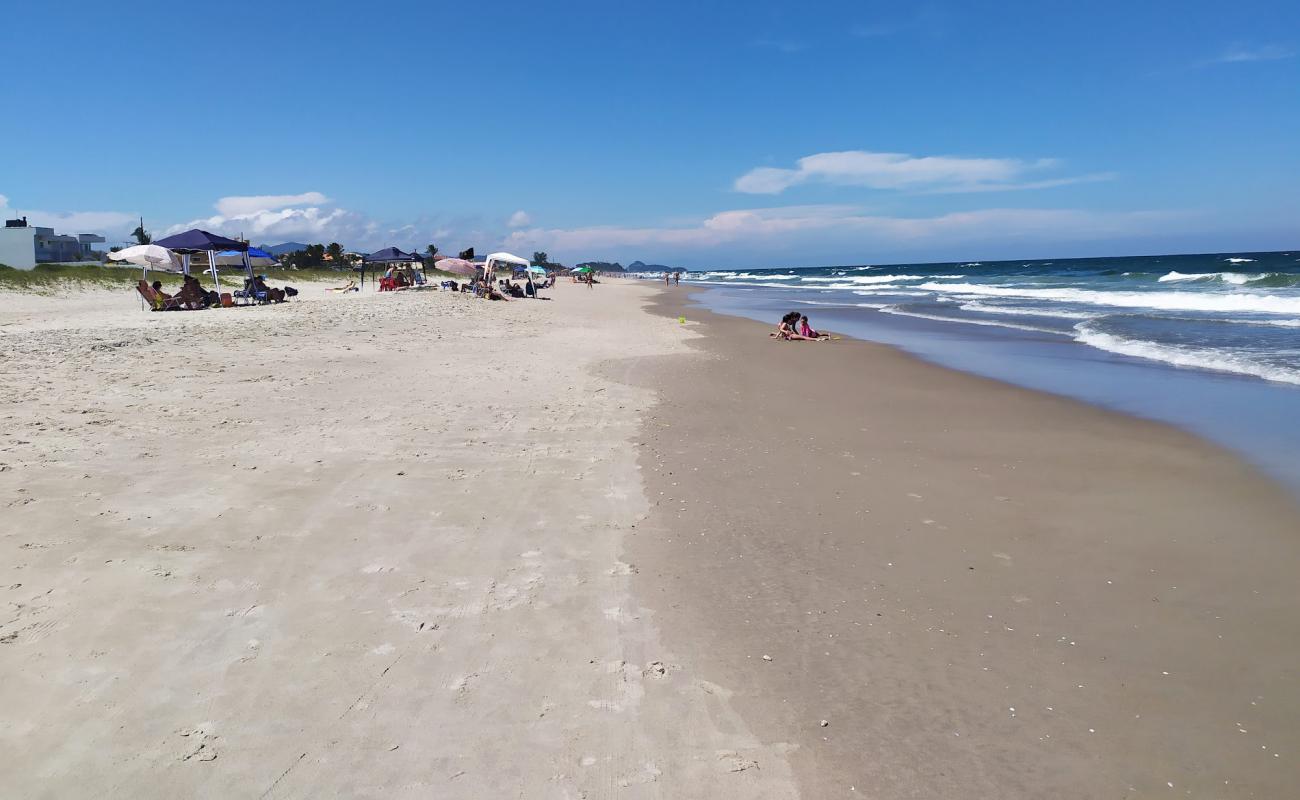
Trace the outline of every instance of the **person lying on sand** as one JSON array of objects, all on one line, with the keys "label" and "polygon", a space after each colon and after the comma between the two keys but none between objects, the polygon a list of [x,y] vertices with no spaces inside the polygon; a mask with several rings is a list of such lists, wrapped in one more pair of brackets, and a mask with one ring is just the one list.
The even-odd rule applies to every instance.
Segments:
[{"label": "person lying on sand", "polygon": [[343,292],[358,291],[357,282],[354,280],[350,280],[344,286],[328,288],[327,291],[332,292]]}]

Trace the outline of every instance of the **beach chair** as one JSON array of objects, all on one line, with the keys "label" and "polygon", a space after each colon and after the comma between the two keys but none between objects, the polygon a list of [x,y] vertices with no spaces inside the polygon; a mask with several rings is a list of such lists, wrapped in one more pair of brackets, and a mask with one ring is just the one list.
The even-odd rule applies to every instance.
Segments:
[{"label": "beach chair", "polygon": [[233,292],[233,297],[241,298],[255,302],[260,304],[269,302],[269,296],[267,291],[263,290],[258,290],[253,280],[246,278],[243,289]]},{"label": "beach chair", "polygon": [[152,311],[177,310],[183,310],[183,306],[178,298],[164,298],[144,280],[140,280],[137,285],[137,289],[140,294],[149,305]]}]

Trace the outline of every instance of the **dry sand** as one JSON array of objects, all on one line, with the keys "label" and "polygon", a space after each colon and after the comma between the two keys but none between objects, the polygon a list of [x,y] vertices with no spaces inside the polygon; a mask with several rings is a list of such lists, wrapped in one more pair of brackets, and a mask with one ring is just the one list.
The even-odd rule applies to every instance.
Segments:
[{"label": "dry sand", "polygon": [[664,648],[652,620],[628,591],[636,567],[624,561],[624,538],[648,508],[631,442],[654,393],[595,374],[596,362],[617,359],[630,380],[639,356],[684,352],[688,331],[640,310],[651,289],[612,281],[593,290],[562,283],[547,302],[494,303],[434,292],[326,297],[316,285],[285,306],[190,313],[148,314],[125,292],[90,291],[55,298],[9,295],[0,298],[0,509],[0,797],[438,797],[442,798],[793,797],[783,746],[759,744],[729,707],[727,689],[699,680],[687,663]]},{"label": "dry sand", "polygon": [[790,760],[804,797],[953,798],[1296,797],[1300,783],[1300,514],[1294,499],[1223,451],[1173,429],[928,365],[886,347],[848,340],[823,343],[776,342],[758,323],[708,314],[668,291],[657,306],[670,319],[684,313],[702,334],[695,357],[666,357],[641,377],[661,395],[644,426],[642,459],[654,508],[629,541],[630,557],[643,567],[634,583],[642,604],[655,609],[665,640],[702,678],[729,685],[745,720],[760,739],[792,744]]}]

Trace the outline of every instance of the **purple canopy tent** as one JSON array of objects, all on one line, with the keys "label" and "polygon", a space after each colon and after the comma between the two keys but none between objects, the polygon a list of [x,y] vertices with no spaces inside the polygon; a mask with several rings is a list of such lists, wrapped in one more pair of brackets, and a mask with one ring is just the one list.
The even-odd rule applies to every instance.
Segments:
[{"label": "purple canopy tent", "polygon": [[365,273],[365,264],[394,263],[423,263],[423,258],[413,253],[407,253],[395,247],[387,247],[363,257],[361,269],[361,286],[364,287]]},{"label": "purple canopy tent", "polygon": [[220,285],[217,272],[216,253],[222,251],[237,251],[243,253],[243,263],[250,279],[254,277],[252,266],[247,257],[248,243],[214,234],[198,229],[193,229],[152,242],[182,255],[182,266],[184,274],[189,275],[190,255],[197,252],[207,252],[208,259],[216,290],[220,293]]}]

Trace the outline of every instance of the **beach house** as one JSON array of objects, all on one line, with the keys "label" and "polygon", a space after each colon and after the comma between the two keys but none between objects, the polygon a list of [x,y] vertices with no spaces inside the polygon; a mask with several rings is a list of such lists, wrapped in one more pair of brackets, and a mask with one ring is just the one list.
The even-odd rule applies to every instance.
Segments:
[{"label": "beach house", "polygon": [[92,249],[93,244],[106,242],[105,237],[93,234],[60,235],[51,228],[28,225],[26,217],[7,221],[0,230],[0,263],[19,269],[30,270],[38,263],[57,263],[91,261],[100,261],[101,253]]}]

